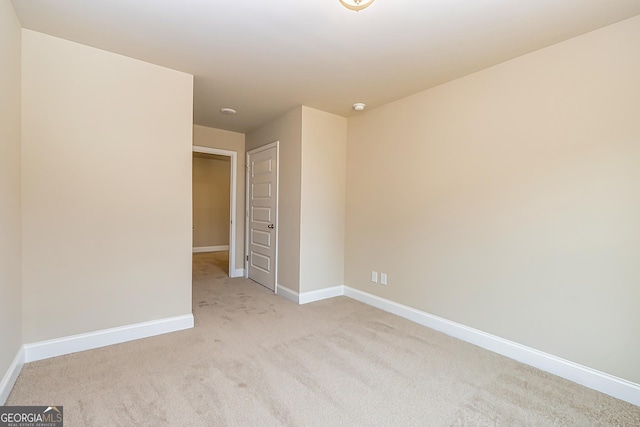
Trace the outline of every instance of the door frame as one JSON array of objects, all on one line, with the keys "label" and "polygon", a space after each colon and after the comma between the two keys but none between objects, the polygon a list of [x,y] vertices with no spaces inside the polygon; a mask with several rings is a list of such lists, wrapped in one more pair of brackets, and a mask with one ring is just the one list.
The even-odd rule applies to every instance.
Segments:
[{"label": "door frame", "polygon": [[238,273],[235,267],[236,237],[236,209],[237,175],[237,152],[233,151],[193,145],[192,148],[192,152],[197,153],[211,154],[230,157],[230,213],[229,236],[229,277],[233,278],[242,276],[242,274],[236,274]]},{"label": "door frame", "polygon": [[249,253],[250,247],[249,243],[250,231],[250,191],[249,187],[250,181],[250,155],[275,147],[276,151],[276,188],[275,219],[275,248],[274,271],[274,293],[278,294],[278,257],[279,247],[278,243],[279,227],[279,198],[280,194],[279,183],[280,160],[279,155],[279,141],[277,140],[246,152],[246,157],[245,172],[246,172],[245,187],[245,260],[244,264],[245,278],[249,278]]}]

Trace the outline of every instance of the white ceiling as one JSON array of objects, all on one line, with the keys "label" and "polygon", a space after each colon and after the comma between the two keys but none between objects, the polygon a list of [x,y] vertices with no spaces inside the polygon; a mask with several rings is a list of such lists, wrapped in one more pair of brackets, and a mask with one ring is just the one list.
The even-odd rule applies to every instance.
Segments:
[{"label": "white ceiling", "polygon": [[[366,10],[355,12],[346,9],[336,0],[12,0],[23,27],[186,72],[195,75],[194,122],[201,125],[242,132],[250,131],[300,104],[345,116],[356,114],[350,109],[354,102],[365,102],[369,109],[518,56],[618,21],[640,14],[640,0],[378,0]],[[223,106],[238,109],[236,116],[224,116],[218,112]]]}]

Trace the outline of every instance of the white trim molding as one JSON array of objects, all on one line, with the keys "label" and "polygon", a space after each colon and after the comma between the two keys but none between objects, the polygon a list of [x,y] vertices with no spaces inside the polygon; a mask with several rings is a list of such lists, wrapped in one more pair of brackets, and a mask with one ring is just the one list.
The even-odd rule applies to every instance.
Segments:
[{"label": "white trim molding", "polygon": [[49,358],[126,342],[172,332],[193,328],[194,324],[193,314],[180,316],[145,322],[87,333],[32,343],[24,345],[24,362],[26,363]]},{"label": "white trim molding", "polygon": [[288,288],[284,286],[278,284],[276,287],[275,293],[280,296],[284,298],[297,304],[299,304],[299,293]]},{"label": "white trim molding", "polygon": [[313,291],[306,292],[299,294],[299,304],[305,304],[314,302],[335,297],[344,295],[344,286],[341,285],[328,288],[321,289]]},{"label": "white trim molding", "polygon": [[222,245],[220,246],[215,246],[197,247],[193,247],[192,250],[193,253],[217,252],[224,251],[228,251],[229,249],[229,245]]},{"label": "white trim molding", "polygon": [[549,354],[466,326],[362,291],[345,286],[343,295],[443,333],[539,369],[584,386],[636,405],[640,406],[640,385]]},{"label": "white trim molding", "polygon": [[23,345],[19,350],[8,369],[0,383],[0,406],[5,404],[14,385],[18,377],[25,362],[25,351]]},{"label": "white trim molding", "polygon": [[302,305],[322,300],[344,295],[344,286],[341,285],[323,289],[301,293],[299,293],[281,285],[277,285],[276,290],[276,294],[281,296],[288,300],[296,303]]},{"label": "white trim molding", "polygon": [[245,272],[244,268],[239,268],[241,269],[233,269],[230,274],[230,278],[234,278],[243,277],[245,276]]}]

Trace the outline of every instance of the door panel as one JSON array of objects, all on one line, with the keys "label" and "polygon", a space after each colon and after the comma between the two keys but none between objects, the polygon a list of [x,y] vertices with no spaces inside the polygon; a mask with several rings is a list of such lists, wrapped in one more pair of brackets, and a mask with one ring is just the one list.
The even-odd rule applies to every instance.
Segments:
[{"label": "door panel", "polygon": [[269,233],[267,233],[257,230],[253,230],[251,231],[252,235],[252,242],[257,245],[260,245],[264,247],[269,247],[271,244],[271,237]]},{"label": "door panel", "polygon": [[252,214],[251,217],[253,222],[260,223],[265,223],[269,224],[272,218],[271,219],[272,209],[265,207],[253,207],[251,210]]},{"label": "door panel", "polygon": [[277,147],[273,147],[248,153],[249,177],[248,183],[249,191],[249,224],[248,277],[268,288],[275,291],[276,279],[276,256],[277,180]]}]

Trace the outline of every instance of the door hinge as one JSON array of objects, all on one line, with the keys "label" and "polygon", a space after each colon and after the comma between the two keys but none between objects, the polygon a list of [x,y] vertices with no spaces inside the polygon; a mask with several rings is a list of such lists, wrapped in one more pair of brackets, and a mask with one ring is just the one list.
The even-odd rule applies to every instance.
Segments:
[{"label": "door hinge", "polygon": [[248,254],[246,257],[246,261],[249,261],[249,257]]}]

